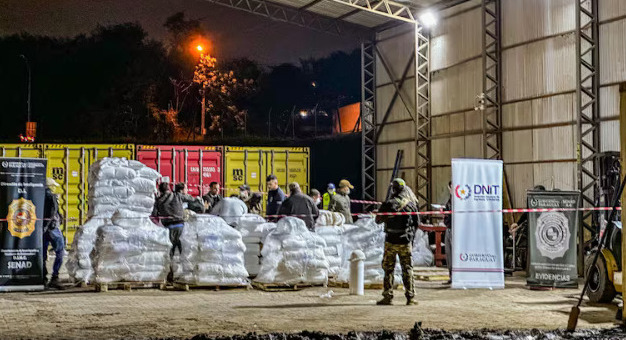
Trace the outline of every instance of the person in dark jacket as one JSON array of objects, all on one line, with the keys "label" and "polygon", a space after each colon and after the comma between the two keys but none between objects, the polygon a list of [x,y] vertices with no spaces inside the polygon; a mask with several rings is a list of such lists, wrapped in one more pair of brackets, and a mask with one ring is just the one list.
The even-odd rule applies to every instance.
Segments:
[{"label": "person in dark jacket", "polygon": [[[386,233],[384,254],[382,265],[384,272],[384,284],[383,299],[377,302],[378,305],[391,305],[393,297],[394,273],[397,255],[399,257],[402,270],[402,275],[407,305],[416,305],[414,288],[412,262],[412,244],[416,228],[419,226],[419,215],[386,216],[382,215],[378,215],[376,219],[376,223],[385,223],[385,233]],[[418,210],[416,202],[411,191],[407,188],[404,180],[397,178],[392,181],[392,194],[389,200],[381,205],[379,212],[417,212]]]},{"label": "person in dark jacket", "polygon": [[301,216],[296,216],[304,221],[308,229],[312,231],[314,230],[315,220],[319,214],[319,210],[311,198],[301,192],[300,185],[296,182],[289,184],[290,196],[283,203],[280,208],[279,213],[281,215],[303,215]]},{"label": "person in dark jacket", "polygon": [[[63,287],[60,285],[58,275],[63,261],[65,249],[65,241],[62,233],[60,229],[61,217],[59,210],[57,195],[53,193],[51,189],[55,187],[59,187],[59,183],[48,177],[46,183],[44,206],[44,215],[43,248],[44,264],[43,268],[44,280],[44,285],[50,288],[62,289]],[[51,245],[55,253],[55,259],[53,265],[53,269],[50,281],[47,281],[47,275],[48,273],[46,264],[48,255],[48,247]]]},{"label": "person in dark jacket", "polygon": [[181,196],[183,203],[184,209],[186,203],[186,209],[190,210],[196,213],[201,214],[205,212],[204,208],[204,204],[201,198],[195,198],[188,194],[188,188],[186,183],[180,182],[175,185],[175,192]]},{"label": "person in dark jacket", "polygon": [[[184,226],[183,213],[183,200],[181,194],[170,191],[169,183],[162,182],[159,186],[160,195],[156,200],[153,215],[159,218],[163,226],[165,226],[169,231],[169,235],[172,246],[170,253],[170,257],[173,257],[177,248],[181,254],[182,252],[182,247],[180,239]],[[168,282],[173,282],[173,271],[171,268],[168,278]]]},{"label": "person in dark jacket", "polygon": [[312,189],[309,195],[314,202],[316,206],[318,209],[322,209],[322,204],[321,193],[316,189]]},{"label": "person in dark jacket", "polygon": [[278,184],[277,178],[274,174],[267,176],[267,185],[268,195],[266,207],[266,215],[277,215],[280,208],[281,204],[285,201],[286,197],[284,193]]},{"label": "person in dark jacket", "polygon": [[215,182],[211,182],[209,186],[209,192],[205,195],[202,197],[204,201],[205,205],[205,212],[208,213],[221,201],[223,197],[220,194],[220,187],[219,183]]},{"label": "person in dark jacket", "polygon": [[349,194],[350,194],[350,190],[354,188],[348,180],[343,179],[339,183],[339,188],[336,194],[331,196],[328,210],[332,212],[336,212],[340,213],[344,215],[346,224],[353,224],[353,219],[351,213],[351,204]]}]

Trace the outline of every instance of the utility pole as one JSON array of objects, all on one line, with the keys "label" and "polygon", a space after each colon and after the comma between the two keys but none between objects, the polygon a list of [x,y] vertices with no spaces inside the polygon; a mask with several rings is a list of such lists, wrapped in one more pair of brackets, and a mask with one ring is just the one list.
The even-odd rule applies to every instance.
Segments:
[{"label": "utility pole", "polygon": [[202,94],[201,113],[201,134],[203,138],[206,134],[205,122],[206,108],[206,88],[203,83]]},{"label": "utility pole", "polygon": [[27,106],[27,122],[31,122],[31,70],[28,59],[27,58],[24,54],[19,55],[25,62],[27,67],[28,75],[28,87]]}]

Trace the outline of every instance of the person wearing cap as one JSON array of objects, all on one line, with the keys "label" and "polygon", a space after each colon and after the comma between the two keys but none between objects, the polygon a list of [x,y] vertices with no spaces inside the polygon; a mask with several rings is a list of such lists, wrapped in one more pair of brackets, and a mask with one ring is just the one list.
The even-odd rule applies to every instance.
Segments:
[{"label": "person wearing cap", "polygon": [[319,214],[319,211],[313,200],[309,197],[302,193],[300,186],[297,182],[294,182],[289,184],[290,195],[283,203],[280,208],[279,213],[281,215],[299,215],[297,217],[303,220],[309,230],[313,231],[315,226],[315,220]]},{"label": "person wearing cap", "polygon": [[331,196],[329,205],[328,210],[332,212],[336,212],[340,213],[344,215],[346,224],[352,224],[353,222],[351,211],[351,207],[349,195],[350,194],[350,190],[354,188],[348,180],[343,179],[339,183],[339,187],[336,195]]},{"label": "person wearing cap", "polygon": [[322,209],[324,210],[328,210],[331,199],[332,196],[336,195],[335,189],[335,185],[333,183],[329,183],[327,187],[327,192],[323,194],[322,201],[323,201],[322,205]]},{"label": "person wearing cap", "polygon": [[245,184],[239,187],[240,193],[239,198],[244,201],[248,209],[248,213],[260,215],[262,212],[262,196],[258,193],[253,193],[249,185]]},{"label": "person wearing cap", "polygon": [[313,200],[315,204],[318,209],[321,209],[321,202],[322,204],[321,196],[320,192],[316,189],[312,189],[310,192],[309,197]]},{"label": "person wearing cap", "polygon": [[274,174],[267,176],[267,185],[268,195],[266,207],[266,215],[277,215],[279,211],[281,205],[285,201],[286,197],[284,193],[278,184],[277,178]]},{"label": "person wearing cap", "polygon": [[[377,305],[391,305],[393,297],[394,276],[394,272],[396,264],[396,257],[399,257],[402,273],[402,278],[407,302],[406,305],[417,305],[417,301],[414,300],[415,294],[414,288],[412,260],[412,245],[415,233],[415,229],[419,226],[419,219],[418,215],[409,215],[393,216],[377,215],[376,222],[385,224],[385,231],[386,235],[382,268],[384,272],[384,276],[383,299],[377,302]],[[379,212],[417,212],[418,208],[412,193],[408,188],[404,180],[397,178],[391,183],[392,194],[388,201],[384,202],[380,207]]]},{"label": "person wearing cap", "polygon": [[[59,210],[57,195],[52,190],[60,185],[51,178],[47,178],[46,183],[44,206],[44,229],[43,236],[44,264],[43,268],[44,280],[44,285],[50,288],[62,289],[63,287],[60,285],[58,275],[63,261],[65,250],[65,241],[62,233],[60,229],[60,223],[62,219]],[[55,253],[55,257],[53,265],[53,269],[50,281],[48,283],[47,276],[48,273],[46,264],[48,255],[48,247],[51,246]]]}]

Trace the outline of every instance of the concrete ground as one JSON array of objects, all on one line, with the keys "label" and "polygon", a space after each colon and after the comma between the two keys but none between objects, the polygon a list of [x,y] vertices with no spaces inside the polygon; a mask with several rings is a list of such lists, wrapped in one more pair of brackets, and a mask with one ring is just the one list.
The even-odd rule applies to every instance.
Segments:
[{"label": "concrete ground", "polygon": [[[28,338],[41,339],[57,338],[80,339],[135,339],[173,337],[186,338],[197,334],[230,335],[251,332],[297,332],[303,330],[331,332],[365,331],[384,329],[406,331],[417,321],[422,321],[425,328],[437,328],[449,330],[488,328],[497,329],[548,329],[565,328],[571,307],[579,290],[532,291],[526,288],[524,277],[507,278],[505,290],[451,290],[441,283],[419,282],[417,292],[419,306],[405,306],[403,292],[397,291],[395,306],[375,306],[375,301],[380,298],[380,291],[368,290],[364,296],[350,296],[347,289],[331,288],[311,288],[300,291],[271,293],[254,290],[235,290],[217,291],[195,290],[186,292],[146,289],[127,292],[122,290],[97,293],[91,288],[31,293],[0,293],[0,339]],[[583,305],[579,325],[583,328],[612,327],[615,319],[616,303],[607,305]],[[333,298],[322,298],[330,289],[334,291]]]}]

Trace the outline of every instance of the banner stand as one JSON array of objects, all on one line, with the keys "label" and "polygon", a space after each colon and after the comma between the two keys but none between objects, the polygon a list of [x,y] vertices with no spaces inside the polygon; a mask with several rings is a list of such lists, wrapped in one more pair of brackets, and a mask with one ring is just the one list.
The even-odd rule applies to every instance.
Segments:
[{"label": "banner stand", "polygon": [[453,239],[452,268],[452,288],[459,289],[479,288],[496,289],[504,289],[504,262],[502,230],[502,204],[503,162],[498,160],[468,159],[452,159],[452,174],[453,196],[452,205],[452,235]]},{"label": "banner stand", "polygon": [[43,280],[43,223],[45,196],[47,159],[15,158],[0,158],[0,291],[38,291],[44,289]]},{"label": "banner stand", "polygon": [[[580,212],[575,210],[573,211],[562,211],[532,212],[528,213],[528,236],[530,261],[528,267],[527,285],[533,287],[578,288],[578,274],[577,261],[578,249],[577,245]],[[528,191],[527,195],[528,207],[532,209],[578,209],[580,205],[580,192],[574,191]]]}]

